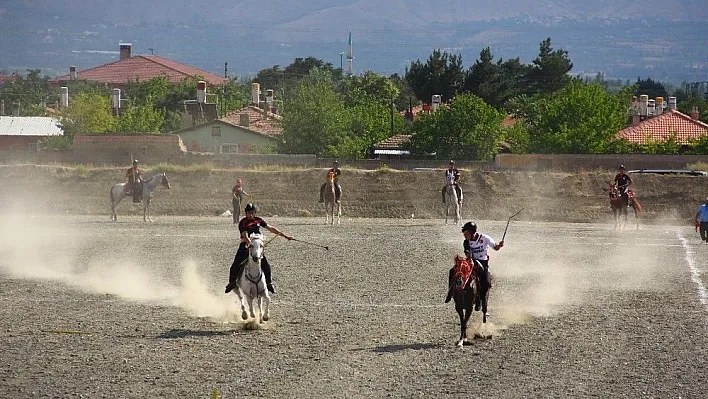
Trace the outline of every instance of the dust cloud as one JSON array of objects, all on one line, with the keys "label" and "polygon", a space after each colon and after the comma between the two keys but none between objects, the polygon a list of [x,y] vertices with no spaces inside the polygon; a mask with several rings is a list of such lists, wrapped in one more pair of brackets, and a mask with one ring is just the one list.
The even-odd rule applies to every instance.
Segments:
[{"label": "dust cloud", "polygon": [[16,279],[56,281],[89,293],[114,295],[119,298],[151,306],[173,306],[181,309],[193,316],[209,318],[216,322],[228,322],[239,321],[235,296],[227,296],[215,291],[204,276],[200,275],[198,261],[187,259],[181,261],[179,281],[174,283],[165,272],[115,252],[102,252],[100,239],[88,236],[70,223],[61,223],[51,217],[14,213],[0,214],[0,271]]}]

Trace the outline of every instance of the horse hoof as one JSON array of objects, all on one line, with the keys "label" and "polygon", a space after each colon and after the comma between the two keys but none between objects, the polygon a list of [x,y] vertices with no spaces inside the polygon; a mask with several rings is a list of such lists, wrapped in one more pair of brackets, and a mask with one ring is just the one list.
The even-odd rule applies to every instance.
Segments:
[{"label": "horse hoof", "polygon": [[242,311],[241,317],[243,320],[247,320],[248,318],[248,314],[244,311],[243,313]]},{"label": "horse hoof", "polygon": [[262,318],[262,321],[265,322],[269,321],[270,319],[268,315],[264,315]]},{"label": "horse hoof", "polygon": [[457,347],[462,348],[464,346],[464,342],[463,340],[459,340],[456,344]]}]

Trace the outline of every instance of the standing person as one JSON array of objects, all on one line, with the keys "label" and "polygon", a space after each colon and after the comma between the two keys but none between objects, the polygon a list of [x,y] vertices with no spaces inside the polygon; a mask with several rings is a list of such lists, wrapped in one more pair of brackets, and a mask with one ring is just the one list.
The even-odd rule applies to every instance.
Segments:
[{"label": "standing person", "polygon": [[[335,193],[335,202],[339,202],[341,197],[341,187],[338,182],[338,178],[341,174],[341,170],[339,168],[339,160],[334,160],[332,167],[328,171],[327,176],[329,179],[330,173],[334,175]],[[319,202],[322,203],[324,202],[324,192],[327,182],[326,182],[321,185]]]},{"label": "standing person", "polygon": [[633,183],[631,178],[625,173],[625,169],[624,165],[620,165],[618,174],[614,177],[614,183],[619,191],[623,202],[624,206],[629,207],[629,198],[628,196],[629,186]]},{"label": "standing person", "polygon": [[252,198],[251,194],[244,191],[242,185],[242,180],[238,178],[235,185],[232,189],[232,194],[233,216],[233,224],[237,224],[240,218],[241,204],[243,200],[244,195]]},{"label": "standing person", "polygon": [[[481,299],[491,287],[489,276],[489,262],[488,247],[492,247],[496,252],[504,246],[504,240],[497,243],[489,235],[477,232],[477,225],[473,222],[466,222],[462,228],[462,232],[465,239],[463,242],[463,248],[467,259],[473,267],[475,263],[482,267],[482,273],[479,277],[480,288],[475,301],[475,311],[480,310],[481,304]],[[444,303],[451,301],[452,291],[451,288]],[[453,273],[451,269],[450,274],[450,287],[452,286],[452,281]]]},{"label": "standing person", "polygon": [[699,228],[702,241],[708,242],[708,197],[705,203],[699,207],[695,217],[695,221]]},{"label": "standing person", "polygon": [[127,170],[126,175],[128,179],[128,186],[131,191],[133,196],[133,203],[139,203],[142,199],[142,183],[143,185],[142,170],[138,168],[139,161],[134,158],[132,166]]},{"label": "standing person", "polygon": [[459,170],[456,167],[455,160],[450,160],[448,169],[445,170],[445,174],[446,184],[442,189],[442,202],[445,203],[445,194],[447,182],[449,176],[453,176],[455,191],[456,189],[458,199],[458,203],[461,203],[462,199],[462,193],[461,188],[459,184],[460,174]]},{"label": "standing person", "polygon": [[[241,241],[229,272],[229,282],[225,288],[225,293],[228,293],[235,288],[238,277],[248,256],[248,248],[250,244],[249,234],[256,233],[260,234],[260,226],[275,234],[281,236],[288,240],[292,240],[293,238],[283,233],[275,227],[270,225],[265,220],[255,215],[258,209],[255,204],[250,203],[245,206],[245,217],[239,221],[238,225],[240,234]],[[271,278],[271,268],[267,259],[264,254],[261,261],[261,267],[265,276],[267,288],[271,293],[275,293]]]}]

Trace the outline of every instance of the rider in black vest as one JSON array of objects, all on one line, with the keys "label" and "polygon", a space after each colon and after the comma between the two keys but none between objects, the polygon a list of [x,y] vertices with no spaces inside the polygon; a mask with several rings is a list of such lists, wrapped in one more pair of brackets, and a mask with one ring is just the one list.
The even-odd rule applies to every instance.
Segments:
[{"label": "rider in black vest", "polygon": [[[461,188],[459,184],[460,174],[459,170],[456,168],[454,160],[450,160],[449,164],[449,168],[445,172],[445,178],[447,179],[449,175],[452,175],[454,179],[454,187],[457,193],[458,203],[461,203],[462,199],[462,192]],[[446,185],[442,189],[442,202],[445,203]]]},{"label": "rider in black vest", "polygon": [[143,184],[142,171],[138,167],[139,160],[135,159],[134,158],[132,167],[129,168],[126,173],[126,177],[128,178],[128,188],[132,191],[133,197],[133,203],[139,203],[142,199],[142,192]]},{"label": "rider in black vest", "polygon": [[629,206],[629,198],[628,196],[629,186],[633,183],[630,177],[625,173],[625,169],[624,165],[620,165],[619,169],[619,173],[614,177],[614,182],[621,196],[624,206]]},{"label": "rider in black vest", "polygon": [[[339,161],[335,160],[332,167],[328,171],[328,178],[330,173],[333,173],[334,177],[335,193],[335,202],[339,202],[341,198],[341,187],[338,182],[338,179],[342,171],[339,168]],[[321,185],[320,190],[320,196],[319,201],[320,203],[324,202],[324,192],[327,182],[326,182]]]},{"label": "rider in black vest", "polygon": [[[250,243],[249,235],[253,233],[260,233],[260,226],[275,234],[292,241],[293,238],[283,233],[273,226],[268,225],[266,221],[261,218],[256,216],[257,209],[256,205],[250,203],[245,206],[245,217],[238,223],[241,241],[233,262],[230,268],[229,281],[225,289],[226,294],[235,288],[238,277],[248,256],[248,247]],[[275,293],[271,278],[271,269],[268,261],[264,255],[261,261],[261,268],[264,272],[268,291]]]}]

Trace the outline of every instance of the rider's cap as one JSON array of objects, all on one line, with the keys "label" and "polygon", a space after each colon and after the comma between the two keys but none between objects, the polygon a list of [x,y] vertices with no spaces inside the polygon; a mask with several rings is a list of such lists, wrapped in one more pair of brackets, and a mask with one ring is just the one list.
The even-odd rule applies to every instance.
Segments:
[{"label": "rider's cap", "polygon": [[338,160],[334,160],[333,164],[334,163],[335,164],[339,164],[339,161]]},{"label": "rider's cap", "polygon": [[134,158],[133,163],[138,163],[139,162],[136,158],[135,160]]},{"label": "rider's cap", "polygon": [[455,164],[455,161],[454,160],[450,160],[449,163],[451,164]]},{"label": "rider's cap", "polygon": [[468,222],[464,224],[461,231],[463,232],[468,231],[472,233],[472,234],[476,233],[477,229],[477,225],[473,222]]},{"label": "rider's cap", "polygon": [[624,165],[620,165],[619,168],[620,169],[625,169],[625,166]]},{"label": "rider's cap", "polygon": [[242,183],[242,180],[241,179],[237,179],[236,183],[240,183],[238,184]]},{"label": "rider's cap", "polygon": [[245,206],[245,212],[257,212],[258,210],[257,206],[255,204],[249,203]]}]

